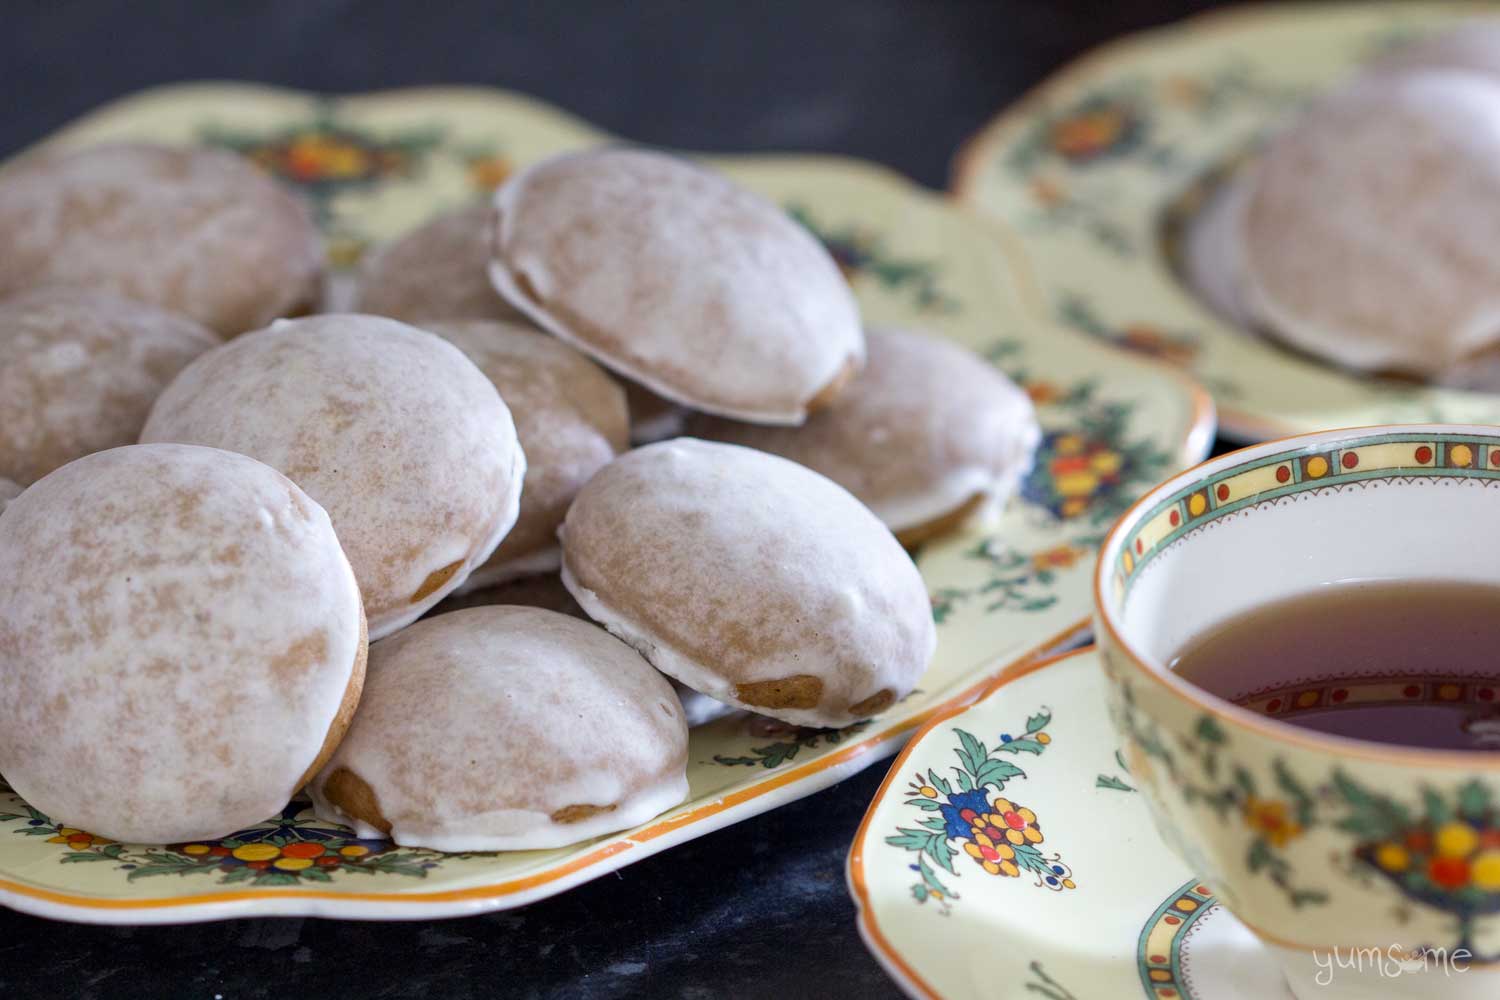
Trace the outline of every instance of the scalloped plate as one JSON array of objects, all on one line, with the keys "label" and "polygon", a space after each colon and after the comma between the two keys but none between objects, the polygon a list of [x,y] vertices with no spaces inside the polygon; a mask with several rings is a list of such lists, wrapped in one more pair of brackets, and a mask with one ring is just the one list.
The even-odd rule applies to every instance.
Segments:
[{"label": "scalloped plate", "polygon": [[1215,395],[1224,434],[1249,442],[1332,427],[1415,422],[1500,423],[1500,396],[1357,377],[1242,331],[1214,312],[1179,280],[1174,230],[1211,190],[1212,181],[1301,100],[1350,74],[1358,64],[1387,45],[1486,9],[1470,4],[1267,5],[1207,14],[1108,44],[1066,67],[973,136],[956,159],[952,187],[957,198],[993,222],[1024,275],[1032,315],[1183,366]]},{"label": "scalloped plate", "polygon": [[[0,785],[0,903],[65,919],[115,923],[176,922],[271,914],[381,919],[459,915],[515,906],[556,893],[671,846],[826,787],[890,753],[931,713],[975,697],[981,675],[995,665],[1031,659],[1081,635],[1086,628],[1093,549],[1114,517],[1147,487],[1206,454],[1214,427],[1207,396],[1172,371],[1037,320],[1021,307],[1001,250],[982,227],[939,198],[872,164],[834,158],[750,156],[711,159],[711,163],[791,209],[831,247],[873,322],[921,325],[984,352],[1029,387],[1048,433],[1037,469],[992,536],[960,536],[926,547],[918,558],[940,621],[938,653],[919,690],[876,719],[836,732],[782,730],[741,714],[695,729],[690,740],[689,801],[640,828],[566,849],[493,855],[446,855],[354,839],[347,830],[313,821],[302,805],[225,841],[152,848],[108,843],[40,816]],[[108,139],[214,142],[237,150],[300,187],[313,201],[337,269],[350,267],[364,250],[441,210],[484,195],[516,167],[558,151],[612,141],[574,118],[517,95],[477,89],[425,89],[335,99],[241,85],[201,84],[150,91],[107,106],[50,138],[48,145],[76,146]]]}]

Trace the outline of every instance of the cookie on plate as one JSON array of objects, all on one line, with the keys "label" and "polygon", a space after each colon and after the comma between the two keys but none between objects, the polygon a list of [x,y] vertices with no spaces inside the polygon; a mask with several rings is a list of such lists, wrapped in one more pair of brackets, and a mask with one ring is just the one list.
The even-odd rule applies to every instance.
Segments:
[{"label": "cookie on plate", "polygon": [[0,302],[0,475],[24,485],[85,454],[135,442],[157,395],[184,366],[220,341],[210,330],[188,319],[105,292],[45,287]]},{"label": "cookie on plate", "polygon": [[398,844],[448,851],[532,850],[558,847],[642,824],[686,798],[687,730],[679,703],[665,679],[629,647],[592,624],[536,608],[495,606],[468,609],[432,617],[372,646],[364,698],[346,739],[309,787],[320,818],[350,824],[364,837],[388,836]]},{"label": "cookie on plate", "polygon": [[336,747],[360,697],[366,649],[361,602],[353,574],[326,513],[289,479],[251,458],[216,449],[160,444],[116,448],[78,459],[32,485],[0,515],[0,687],[0,771],[23,799],[58,822],[123,842],[168,843],[223,837],[275,815]]},{"label": "cookie on plate", "polygon": [[258,458],[287,475],[327,509],[359,580],[372,638],[380,638],[415,620],[484,564],[516,520],[526,463],[509,411],[490,381],[463,353],[438,336],[386,318],[354,314],[332,314],[285,321],[215,348],[184,369],[157,400],[141,436],[144,442],[172,441],[221,447]]},{"label": "cookie on plate", "polygon": [[104,290],[184,315],[228,337],[313,308],[320,296],[323,260],[321,236],[303,202],[237,154],[204,148],[181,148],[137,143],[101,145],[68,152],[40,152],[0,173],[0,242],[7,248],[0,258],[0,297],[45,285]]},{"label": "cookie on plate", "polygon": [[802,427],[769,427],[698,415],[689,418],[685,432],[691,436],[747,446],[788,458],[830,478],[863,502],[908,546],[996,512],[1016,490],[1029,469],[1041,434],[1032,405],[1025,393],[991,365],[951,340],[906,331],[867,329],[868,360],[865,370],[833,404],[810,417]]},{"label": "cookie on plate", "polygon": [[369,254],[362,266],[354,311],[386,316],[409,322],[443,319],[481,319],[520,320],[523,316],[494,289],[488,275],[494,209],[486,202],[443,213]]},{"label": "cookie on plate", "polygon": [[1398,45],[1375,60],[1369,68],[1376,72],[1402,72],[1441,69],[1464,70],[1500,78],[1500,18],[1473,18],[1425,37]]},{"label": "cookie on plate", "polygon": [[1238,288],[1245,310],[1269,333],[1301,349],[1353,369],[1462,383],[1472,362],[1500,349],[1500,263],[1491,240],[1500,223],[1500,81],[1458,70],[1371,76],[1315,104],[1270,141],[1248,169],[1238,222]]},{"label": "cookie on plate", "polygon": [[496,192],[497,224],[490,274],[499,292],[540,325],[661,396],[690,408],[756,422],[794,425],[833,399],[864,362],[863,338],[854,298],[834,261],[815,238],[772,203],[713,172],[676,157],[641,150],[607,149],[553,157],[516,174]]},{"label": "cookie on plate", "polygon": [[628,416],[623,389],[593,362],[563,342],[522,322],[449,320],[423,323],[425,327],[461,349],[495,385],[511,412],[527,465],[517,521],[488,561],[472,573],[462,588],[472,590],[530,574],[557,572],[561,557],[555,533],[576,493],[591,476],[629,446]]},{"label": "cookie on plate", "polygon": [[631,451],[604,468],[580,491],[561,529],[564,583],[589,615],[631,644],[664,673],[717,700],[802,726],[842,726],[879,713],[911,690],[931,659],[936,638],[927,590],[914,564],[884,524],[842,487],[793,461],[738,446],[680,438]]}]

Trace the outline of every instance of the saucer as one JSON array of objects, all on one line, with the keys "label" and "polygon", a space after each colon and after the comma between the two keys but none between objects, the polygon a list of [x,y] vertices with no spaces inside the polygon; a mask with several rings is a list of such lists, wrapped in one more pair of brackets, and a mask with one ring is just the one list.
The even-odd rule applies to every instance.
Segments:
[{"label": "saucer", "polygon": [[876,959],[908,995],[926,1000],[1070,1000],[1137,997],[1159,1000],[1287,1000],[1291,997],[1274,962],[1255,939],[1164,845],[1119,756],[1105,705],[1105,680],[1097,651],[1089,647],[1056,658],[1001,670],[975,703],[941,712],[919,730],[896,760],[862,823],[850,852],[847,874],[862,937]]},{"label": "saucer", "polygon": [[1474,4],[1437,3],[1363,4],[1271,4],[1215,12],[1111,42],[1063,69],[972,136],[955,161],[952,188],[959,201],[988,219],[1028,292],[1026,302],[1038,320],[1057,322],[1125,349],[1178,364],[1214,393],[1225,437],[1256,441],[1332,427],[1415,422],[1500,423],[1500,396],[1361,376],[1286,348],[1235,323],[1236,302],[1225,303],[1214,274],[1185,259],[1197,227],[1192,224],[1261,135],[1280,124],[1302,101],[1333,86],[1393,44],[1495,9]]},{"label": "saucer", "polygon": [[[557,850],[451,856],[360,839],[346,829],[315,821],[304,802],[228,839],[157,846],[113,844],[33,812],[0,781],[0,904],[55,918],[110,923],[181,922],[258,915],[310,915],[370,919],[425,919],[509,908],[554,894],[670,847],[818,791],[892,753],[930,714],[972,700],[996,665],[1028,661],[1075,640],[1087,630],[1095,550],[1108,527],[1146,488],[1206,456],[1215,423],[1208,398],[1177,372],[1028,316],[985,227],[941,197],[873,164],[822,156],[709,157],[710,163],[785,207],[830,248],[871,323],[925,328],[979,351],[1023,385],[1036,403],[1045,434],[1033,473],[994,527],[933,541],[917,557],[939,624],[937,653],[918,690],[877,717],[839,731],[794,729],[739,713],[691,730],[686,802],[638,828]],[[514,170],[555,152],[620,141],[556,109],[515,94],[478,88],[423,89],[339,98],[236,84],[191,84],[152,90],[105,106],[46,140],[48,147],[73,147],[108,140],[202,142],[239,152],[307,196],[325,235],[335,279],[345,278],[364,252],[441,211],[484,197]]]}]

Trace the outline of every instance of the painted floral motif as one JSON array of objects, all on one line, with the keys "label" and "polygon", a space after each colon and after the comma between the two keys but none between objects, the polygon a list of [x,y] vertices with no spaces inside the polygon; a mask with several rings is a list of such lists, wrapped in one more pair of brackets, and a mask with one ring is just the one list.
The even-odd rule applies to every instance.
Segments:
[{"label": "painted floral motif", "polygon": [[757,767],[773,769],[794,760],[803,749],[811,751],[819,748],[836,746],[870,726],[870,720],[862,720],[842,729],[833,730],[791,726],[774,720],[756,718],[751,727],[759,727],[758,736],[783,736],[779,740],[751,748],[748,756],[714,755],[714,761],[722,765]]},{"label": "painted floral motif", "polygon": [[970,587],[940,587],[931,594],[934,618],[940,625],[953,614],[959,604],[977,598],[984,600],[983,611],[988,614],[1003,610],[1029,612],[1042,611],[1054,605],[1058,598],[1051,590],[1057,582],[1060,572],[1069,569],[1087,559],[1093,551],[1090,547],[1071,543],[1062,543],[1035,553],[1026,553],[1007,546],[994,539],[984,539],[965,552],[965,557],[984,563],[988,576],[983,583]]},{"label": "painted floral motif", "polygon": [[347,829],[299,817],[310,809],[306,803],[292,802],[278,817],[223,839],[154,847],[121,844],[52,822],[47,816],[13,798],[21,812],[0,812],[0,824],[16,823],[15,835],[38,837],[66,848],[57,860],[66,864],[109,862],[131,882],[154,876],[217,875],[216,885],[243,884],[265,887],[328,883],[346,874],[391,875],[424,878],[448,856],[430,850],[398,848],[388,841],[355,838]]},{"label": "painted floral motif", "polygon": [[1026,720],[1026,728],[1018,734],[1001,733],[992,749],[969,732],[954,728],[959,744],[955,751],[961,765],[951,767],[952,780],[933,769],[913,775],[905,802],[925,814],[914,827],[898,827],[885,843],[915,853],[916,861],[909,866],[919,877],[910,889],[917,903],[934,902],[945,915],[959,896],[937,873],[941,870],[954,878],[961,877],[954,861],[963,853],[985,874],[1006,878],[1032,877],[1036,886],[1059,892],[1076,888],[1071,869],[1057,853],[1049,853],[1041,822],[1034,811],[1015,799],[1000,794],[1013,779],[1026,779],[1025,771],[1012,760],[1022,753],[1041,755],[1052,740],[1045,730],[1053,716],[1044,708]]},{"label": "painted floral motif", "polygon": [[1187,333],[1164,330],[1147,323],[1135,323],[1116,328],[1104,322],[1094,311],[1088,300],[1081,296],[1069,293],[1064,295],[1058,309],[1059,318],[1067,325],[1125,349],[1157,359],[1184,366],[1190,365],[1199,350],[1197,338]]},{"label": "painted floral motif", "polygon": [[468,146],[456,151],[464,164],[468,181],[475,190],[481,192],[490,192],[497,188],[515,172],[516,166],[507,156],[491,147],[479,146]]},{"label": "painted floral motif", "polygon": [[1326,904],[1328,891],[1312,883],[1329,872],[1299,872],[1284,851],[1315,828],[1335,828],[1354,837],[1354,846],[1343,860],[1355,874],[1375,875],[1389,882],[1407,901],[1439,909],[1458,919],[1459,939],[1455,946],[1473,951],[1473,925],[1481,915],[1500,913],[1500,806],[1485,785],[1474,779],[1450,790],[1426,789],[1419,804],[1404,802],[1365,785],[1340,770],[1313,787],[1299,778],[1279,759],[1274,764],[1269,785],[1227,758],[1228,736],[1219,722],[1207,714],[1198,721],[1194,739],[1182,741],[1174,750],[1140,720],[1127,685],[1122,720],[1140,752],[1164,765],[1171,781],[1185,801],[1209,807],[1224,822],[1240,825],[1250,836],[1244,863],[1250,872],[1264,873],[1295,907]]},{"label": "painted floral motif", "polygon": [[793,204],[787,206],[788,213],[818,238],[850,282],[866,277],[890,292],[909,291],[920,309],[937,314],[958,311],[959,304],[939,283],[936,265],[932,262],[897,257],[890,252],[883,237],[867,229],[851,226],[836,230],[820,225],[805,206]]}]

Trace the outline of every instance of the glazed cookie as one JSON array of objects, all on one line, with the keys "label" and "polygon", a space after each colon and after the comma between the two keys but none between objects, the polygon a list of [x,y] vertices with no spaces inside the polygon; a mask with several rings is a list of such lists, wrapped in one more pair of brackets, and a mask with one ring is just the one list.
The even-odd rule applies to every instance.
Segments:
[{"label": "glazed cookie", "polygon": [[836,264],[815,238],[772,203],[707,170],[672,156],[637,150],[610,149],[553,157],[514,176],[495,194],[498,216],[491,275],[497,289],[539,324],[661,396],[691,408],[756,422],[794,425],[833,399],[863,363],[864,347],[855,301]]},{"label": "glazed cookie", "polygon": [[24,488],[11,480],[0,478],[0,514],[23,492]]},{"label": "glazed cookie", "polygon": [[104,292],[66,289],[41,289],[0,302],[0,474],[24,485],[85,454],[135,442],[157,395],[185,365],[220,341],[211,331],[190,320]]},{"label": "glazed cookie", "polygon": [[496,292],[487,275],[494,210],[487,202],[442,214],[391,242],[368,257],[362,268],[355,306],[356,311],[386,316],[409,322],[440,319],[522,319],[521,314]]},{"label": "glazed cookie", "polygon": [[955,528],[975,515],[997,511],[1017,488],[1030,468],[1041,433],[1028,396],[994,367],[952,341],[910,332],[867,329],[868,360],[865,371],[833,404],[796,428],[756,426],[698,414],[688,419],[688,435],[747,446],[789,458],[834,480],[861,500],[908,546]]},{"label": "glazed cookie", "polygon": [[1354,369],[1444,380],[1476,357],[1500,347],[1500,260],[1493,252],[1492,236],[1500,227],[1500,83],[1471,72],[1434,72],[1372,77],[1313,106],[1268,145],[1250,168],[1239,226],[1240,293],[1246,310],[1269,332],[1299,348]]},{"label": "glazed cookie", "polygon": [[682,438],[631,451],[600,471],[579,493],[560,532],[564,550],[563,580],[585,610],[671,677],[721,701],[799,725],[842,726],[882,711],[911,690],[934,652],[935,634],[927,589],[910,558],[885,526],[847,491],[818,473],[782,458],[742,447]]},{"label": "glazed cookie", "polygon": [[473,572],[462,588],[475,589],[529,574],[557,572],[561,558],[555,534],[576,492],[600,468],[629,446],[629,434],[625,395],[619,385],[592,362],[568,345],[521,322],[483,321],[441,321],[423,325],[461,349],[493,383],[511,411],[527,463],[518,519],[489,560]]},{"label": "glazed cookie", "polygon": [[348,736],[309,788],[320,818],[352,825],[364,837],[388,836],[399,845],[462,852],[555,848],[642,824],[686,798],[687,731],[680,706],[665,679],[629,647],[591,624],[554,612],[522,607],[480,607],[432,617],[372,646],[366,692]]},{"label": "glazed cookie", "polygon": [[1500,78],[1500,18],[1476,18],[1421,39],[1399,45],[1375,61],[1370,68],[1377,72],[1400,72],[1445,69],[1465,70]]},{"label": "glazed cookie", "polygon": [[298,199],[241,157],[218,150],[117,143],[61,153],[41,153],[0,174],[0,238],[7,250],[0,258],[0,297],[46,284],[106,290],[190,317],[226,337],[256,328],[275,318],[312,309],[319,297],[322,269],[322,241],[308,211]]},{"label": "glazed cookie", "polygon": [[21,797],[55,821],[123,842],[168,843],[219,838],[274,816],[328,757],[347,728],[363,682],[366,647],[359,591],[328,517],[303,491],[273,469],[240,454],[183,445],[135,445],[97,453],[70,463],[31,486],[0,517],[0,710],[0,770]]},{"label": "glazed cookie", "polygon": [[157,400],[142,434],[142,441],[173,441],[221,447],[250,455],[282,471],[327,509],[360,582],[372,638],[380,638],[414,621],[487,560],[516,519],[526,462],[509,411],[488,379],[459,350],[433,334],[384,318],[353,314],[334,314],[284,321],[216,348],[187,367]]}]

